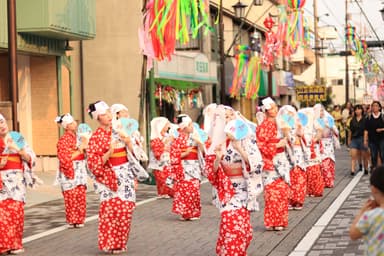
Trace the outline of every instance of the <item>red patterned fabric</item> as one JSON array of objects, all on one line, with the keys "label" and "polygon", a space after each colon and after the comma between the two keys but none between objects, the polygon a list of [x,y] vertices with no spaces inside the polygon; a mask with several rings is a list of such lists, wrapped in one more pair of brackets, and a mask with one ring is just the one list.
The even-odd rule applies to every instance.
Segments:
[{"label": "red patterned fabric", "polygon": [[87,158],[88,167],[95,177],[96,181],[97,181],[105,185],[113,191],[117,191],[118,187],[117,179],[115,174],[108,160],[105,164],[103,161],[103,156],[109,149],[111,142],[111,129],[105,130],[99,127],[92,135],[89,141],[89,147],[87,151],[88,160]]},{"label": "red patterned fabric", "polygon": [[219,166],[217,171],[215,173],[214,168],[214,162],[216,158],[216,155],[206,155],[205,160],[205,173],[207,174],[207,178],[215,189],[217,190],[217,194],[220,202],[224,204],[230,201],[230,200],[234,195],[235,194],[233,186],[230,179],[226,176],[221,166]]},{"label": "red patterned fabric", "polygon": [[123,201],[119,198],[114,198],[102,202],[100,206],[99,214],[98,241],[100,250],[113,250],[126,249],[126,245],[128,240],[133,210],[135,207],[135,203],[128,201]]},{"label": "red patterned fabric", "polygon": [[173,197],[174,195],[174,189],[166,185],[166,179],[171,176],[171,171],[170,173],[169,168],[166,168],[164,167],[163,171],[153,170],[153,174],[155,178],[156,182],[157,189],[157,193],[159,196],[166,195]]},{"label": "red patterned fabric", "polygon": [[265,203],[264,216],[264,225],[267,227],[288,227],[288,204],[289,188],[287,183],[281,178],[280,178],[265,186],[264,191],[264,199]]},{"label": "red patterned fabric", "polygon": [[177,182],[174,186],[175,193],[174,196],[172,212],[181,215],[183,219],[188,219],[196,217],[200,217],[201,213],[200,192],[200,181],[197,179],[190,180],[185,180]]},{"label": "red patterned fabric", "polygon": [[182,162],[184,158],[180,155],[188,149],[189,134],[180,131],[179,135],[172,144],[171,151],[171,160],[173,172],[175,176],[174,197],[172,211],[173,212],[180,215],[185,219],[188,219],[196,217],[200,217],[201,213],[200,192],[200,183],[198,179],[194,179],[188,180],[185,179],[184,170]]},{"label": "red patterned fabric", "polygon": [[66,218],[66,222],[69,224],[83,224],[85,220],[86,216],[86,186],[84,185],[80,185],[75,188],[70,190],[64,191],[63,192],[65,207]]},{"label": "red patterned fabric", "polygon": [[306,172],[302,170],[299,166],[295,166],[290,172],[290,192],[289,197],[291,206],[299,205],[303,205],[304,203],[307,192],[307,179]]},{"label": "red patterned fabric", "polygon": [[0,253],[6,252],[10,250],[15,250],[23,248],[22,244],[22,240],[24,224],[24,203],[10,199],[5,199],[7,200],[0,201]]},{"label": "red patterned fabric", "polygon": [[221,219],[219,235],[217,242],[216,248],[216,252],[218,256],[245,256],[247,255],[246,251],[252,239],[252,227],[250,223],[250,214],[248,210],[244,208],[241,208],[236,210],[224,211],[221,214]]},{"label": "red patterned fabric", "polygon": [[306,171],[307,177],[307,194],[311,196],[315,196],[318,197],[323,195],[324,187],[324,183],[320,167],[320,164],[318,164],[307,167]]},{"label": "red patterned fabric", "polygon": [[331,158],[327,158],[323,160],[321,164],[321,168],[324,184],[325,187],[330,188],[334,187],[335,173],[335,163]]},{"label": "red patterned fabric", "polygon": [[74,170],[73,166],[72,153],[77,150],[76,143],[76,136],[73,132],[66,131],[60,138],[57,144],[57,154],[59,162],[60,171],[64,174],[66,178],[70,179],[74,179]]},{"label": "red patterned fabric", "polygon": [[257,140],[257,144],[260,150],[264,163],[264,170],[268,171],[269,170],[274,170],[273,159],[273,158],[276,154],[277,153],[276,144],[279,140],[277,138],[277,127],[276,122],[272,121],[267,118],[257,127],[256,132]]},{"label": "red patterned fabric", "polygon": [[[170,166],[165,166],[163,170],[162,171],[158,170],[153,170],[153,174],[156,180],[157,192],[159,196],[166,195],[173,197],[174,193],[174,190],[166,185],[166,179],[171,176],[172,170]],[[151,140],[150,144],[154,157],[158,160],[160,160],[161,156],[165,151],[164,150],[164,143],[158,138]]]}]

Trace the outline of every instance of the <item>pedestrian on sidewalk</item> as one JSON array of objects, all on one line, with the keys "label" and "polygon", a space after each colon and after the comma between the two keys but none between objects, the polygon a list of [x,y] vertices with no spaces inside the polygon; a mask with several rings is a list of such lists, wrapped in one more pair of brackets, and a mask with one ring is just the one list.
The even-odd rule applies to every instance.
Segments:
[{"label": "pedestrian on sidewalk", "polygon": [[266,116],[262,123],[257,127],[256,131],[257,143],[264,161],[263,175],[264,195],[265,206],[264,211],[264,224],[267,230],[272,230],[279,231],[287,228],[288,224],[289,187],[288,183],[289,173],[281,172],[277,168],[278,165],[275,165],[275,157],[279,154],[285,154],[285,148],[287,144],[287,139],[282,137],[278,137],[278,129],[276,121],[276,117],[278,112],[278,107],[274,101],[269,97],[262,100],[263,107]]},{"label": "pedestrian on sidewalk", "polygon": [[371,114],[367,118],[365,122],[364,137],[364,146],[369,148],[371,156],[371,165],[372,163],[371,169],[377,168],[378,164],[378,157],[380,157],[381,163],[383,163],[384,157],[384,117],[381,111],[382,109],[380,101],[373,101],[371,105]]},{"label": "pedestrian on sidewalk", "polygon": [[24,225],[24,208],[27,186],[33,187],[42,181],[33,173],[33,169],[36,159],[36,155],[20,133],[13,131],[10,132],[8,127],[7,122],[2,114],[0,114],[0,254],[4,253],[17,254],[24,252],[22,241]]},{"label": "pedestrian on sidewalk", "polygon": [[[364,170],[365,174],[368,174],[368,160],[366,156],[368,153],[368,148],[364,144],[364,133],[366,120],[363,108],[361,105],[356,105],[354,108],[354,116],[351,121],[349,126],[350,134],[349,132],[348,144],[350,148],[351,160],[351,176],[355,175],[356,171],[361,171],[364,164]],[[358,170],[355,164],[358,164],[359,168]]]},{"label": "pedestrian on sidewalk", "polygon": [[374,169],[370,178],[371,198],[367,200],[353,221],[350,228],[350,237],[352,240],[356,240],[360,238],[364,238],[366,249],[366,255],[371,256],[384,255],[384,166],[381,166]]},{"label": "pedestrian on sidewalk", "polygon": [[87,153],[87,159],[88,167],[93,176],[95,185],[95,190],[100,196],[99,222],[98,233],[98,241],[99,249],[107,253],[114,254],[125,252],[130,230],[131,221],[136,199],[136,193],[134,187],[134,181],[135,177],[141,180],[147,179],[149,175],[136,176],[128,158],[130,153],[128,150],[132,149],[131,141],[129,137],[112,137],[117,131],[112,132],[112,117],[108,105],[102,101],[98,101],[89,105],[88,112],[93,120],[98,120],[99,126],[90,138]]},{"label": "pedestrian on sidewalk", "polygon": [[178,170],[174,172],[181,174],[174,184],[174,197],[172,211],[173,212],[180,215],[181,220],[196,220],[200,218],[201,214],[200,189],[200,184],[202,176],[202,159],[198,159],[204,155],[204,145],[200,140],[197,133],[194,130],[192,119],[186,114],[177,115],[177,123],[179,127],[179,135],[172,144],[171,151],[173,152],[171,161],[173,170]]},{"label": "pedestrian on sidewalk", "polygon": [[81,138],[81,144],[77,145],[77,123],[69,113],[56,117],[55,122],[64,129],[64,133],[60,138],[57,144],[57,154],[59,162],[57,181],[60,185],[64,199],[65,211],[68,228],[83,228],[86,216],[86,201],[87,179],[87,171],[85,155],[85,151],[88,145],[88,140],[84,137]]},{"label": "pedestrian on sidewalk", "polygon": [[157,190],[157,194],[159,198],[169,198],[174,196],[173,184],[171,184],[173,173],[172,175],[171,160],[171,145],[175,138],[174,134],[172,134],[171,123],[167,118],[163,117],[155,117],[151,122],[150,149],[151,148],[148,168],[152,169],[152,171],[156,181]]},{"label": "pedestrian on sidewalk", "polygon": [[205,170],[208,179],[212,185],[217,190],[218,200],[218,206],[221,216],[219,235],[216,246],[216,254],[220,256],[230,256],[234,255],[245,256],[247,253],[247,249],[252,239],[252,227],[250,221],[250,212],[260,209],[256,198],[262,193],[262,179],[261,175],[262,165],[262,159],[256,143],[252,136],[251,130],[247,130],[248,124],[243,120],[237,118],[228,122],[225,126],[224,132],[221,124],[225,124],[225,112],[227,107],[219,106],[216,110],[215,117],[221,120],[213,120],[212,125],[212,143],[209,149],[207,150]]}]

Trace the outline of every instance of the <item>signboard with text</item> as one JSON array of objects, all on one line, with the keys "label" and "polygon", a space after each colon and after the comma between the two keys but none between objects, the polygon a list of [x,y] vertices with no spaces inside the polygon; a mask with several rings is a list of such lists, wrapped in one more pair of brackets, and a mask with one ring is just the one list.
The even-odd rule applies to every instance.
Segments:
[{"label": "signboard with text", "polygon": [[302,102],[309,101],[325,101],[326,99],[326,86],[322,85],[308,85],[306,86],[297,86],[295,87],[296,91],[296,99],[299,101],[304,101]]}]

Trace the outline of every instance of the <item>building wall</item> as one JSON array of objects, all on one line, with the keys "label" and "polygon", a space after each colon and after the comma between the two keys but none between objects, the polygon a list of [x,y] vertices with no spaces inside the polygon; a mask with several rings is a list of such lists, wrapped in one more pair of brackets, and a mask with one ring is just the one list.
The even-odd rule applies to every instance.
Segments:
[{"label": "building wall", "polygon": [[58,138],[58,127],[55,123],[54,120],[57,115],[57,108],[58,104],[57,91],[56,62],[56,57],[36,57],[34,56],[30,58],[31,88],[31,98],[33,141],[33,149],[37,155],[52,155],[56,154],[56,145]]},{"label": "building wall", "polygon": [[[99,100],[104,100],[110,105],[114,103],[121,103],[127,106],[132,117],[137,119],[139,115],[140,90],[142,59],[139,48],[138,33],[138,29],[142,20],[141,12],[142,0],[136,0],[125,1],[115,0],[98,0],[96,3],[96,38],[91,41],[84,41],[84,74],[85,108],[89,103]],[[86,120],[91,126],[95,127],[96,123],[89,120],[88,115]]]},{"label": "building wall", "polygon": [[8,59],[7,54],[0,54],[0,101],[9,101],[10,99],[8,81]]}]

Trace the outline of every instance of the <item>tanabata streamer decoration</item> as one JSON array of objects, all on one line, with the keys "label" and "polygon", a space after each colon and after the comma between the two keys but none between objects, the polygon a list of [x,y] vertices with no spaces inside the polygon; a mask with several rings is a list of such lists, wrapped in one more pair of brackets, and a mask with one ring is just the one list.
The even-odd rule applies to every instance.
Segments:
[{"label": "tanabata streamer decoration", "polygon": [[245,85],[245,95],[247,99],[256,99],[257,97],[261,82],[261,77],[263,76],[261,66],[260,58],[253,56],[250,60],[248,64],[246,80]]},{"label": "tanabata streamer decoration", "polygon": [[247,99],[253,99],[257,98],[262,76],[261,61],[257,56],[250,57],[251,51],[250,47],[245,45],[237,45],[235,48],[235,68],[234,70],[232,84],[230,88],[230,93],[231,97],[239,97],[244,94]]},{"label": "tanabata streamer decoration", "polygon": [[356,58],[359,61],[363,64],[366,65],[369,59],[368,53],[367,50],[367,45],[365,40],[360,40],[360,39],[356,32],[356,28],[350,24],[348,24],[346,34],[346,40],[347,42],[350,46],[352,53]]},{"label": "tanabata streamer decoration", "polygon": [[288,21],[288,46],[294,53],[300,45],[304,46],[307,45],[304,29],[304,19],[303,10],[306,0],[285,0],[285,3],[289,12]]},{"label": "tanabata streamer decoration", "polygon": [[[156,60],[161,61],[165,59],[171,60],[171,55],[175,52],[176,41],[179,41],[182,45],[188,43],[190,39],[190,33],[194,39],[197,37],[200,28],[205,27],[205,33],[212,29],[209,25],[209,0],[148,0],[146,7],[146,11],[144,14],[144,34],[140,35],[141,46],[150,49],[148,50],[143,49],[143,53],[152,53]],[[151,42],[151,46],[146,44],[146,42]]]},{"label": "tanabata streamer decoration", "polygon": [[263,49],[262,60],[262,65],[267,69],[269,69],[271,64],[274,62],[275,53],[276,53],[279,46],[278,41],[276,35],[272,30],[272,28],[275,23],[272,18],[273,17],[267,17],[264,21],[264,26],[268,29],[265,33],[265,37],[266,37]]},{"label": "tanabata streamer decoration", "polygon": [[277,49],[276,53],[279,55],[281,54],[286,57],[289,57],[292,53],[288,43],[287,33],[288,25],[288,20],[286,8],[287,8],[286,5],[281,4],[276,7],[279,11],[279,21],[277,30],[276,35],[277,43],[276,47]]},{"label": "tanabata streamer decoration", "polygon": [[248,63],[250,56],[251,50],[249,46],[245,45],[237,45],[235,48],[235,68],[234,70],[232,84],[230,89],[230,93],[231,97],[239,97],[241,94],[245,84],[245,82],[247,75]]}]

